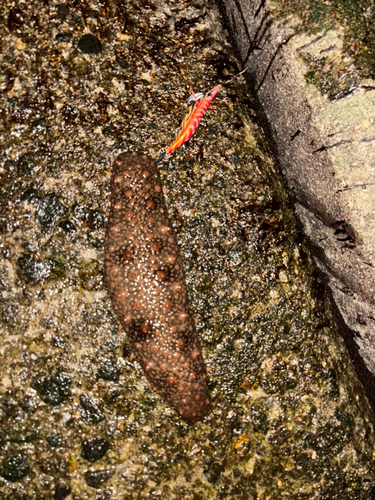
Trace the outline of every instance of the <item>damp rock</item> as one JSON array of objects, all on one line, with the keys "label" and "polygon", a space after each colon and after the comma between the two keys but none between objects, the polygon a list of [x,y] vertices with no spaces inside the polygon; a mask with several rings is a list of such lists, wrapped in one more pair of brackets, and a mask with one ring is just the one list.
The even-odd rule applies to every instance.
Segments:
[{"label": "damp rock", "polygon": [[132,352],[131,348],[128,342],[126,340],[123,345],[122,352],[122,354],[123,358],[130,359]]},{"label": "damp rock", "polygon": [[37,402],[35,397],[29,394],[26,394],[24,398],[20,401],[20,408],[25,412],[29,414],[33,414],[36,411],[37,407]]},{"label": "damp rock", "polygon": [[49,264],[45,262],[39,261],[30,256],[24,255],[19,258],[17,262],[17,266],[18,274],[23,277],[28,281],[32,283],[40,283],[44,281],[50,276],[51,268]]},{"label": "damp rock", "polygon": [[30,103],[28,99],[26,97],[19,102],[19,106],[18,107],[23,110],[31,109],[30,108]]},{"label": "damp rock", "polygon": [[71,380],[69,376],[63,373],[61,373],[54,376],[40,380],[37,380],[32,383],[32,387],[36,390],[41,399],[46,403],[51,405],[56,406],[64,402],[70,397],[71,393],[70,387],[71,383]]},{"label": "damp rock", "polygon": [[215,462],[211,460],[207,460],[207,461],[203,470],[204,475],[211,484],[215,484],[220,478],[221,474],[223,473],[225,469],[224,465],[218,462]]},{"label": "damp rock", "polygon": [[338,407],[335,411],[335,416],[337,420],[345,426],[348,427],[353,427],[354,425],[354,419],[352,415],[346,411],[339,408]]},{"label": "damp rock", "polygon": [[[13,108],[16,108],[18,105],[18,101],[17,97],[12,97],[7,99],[7,103]],[[14,161],[13,163],[15,163]]]},{"label": "damp rock", "polygon": [[26,496],[21,493],[20,494],[16,492],[12,492],[4,499],[7,500],[28,500]]},{"label": "damp rock", "polygon": [[91,34],[84,34],[80,39],[78,43],[78,47],[83,53],[88,54],[99,54],[102,50],[101,42],[93,35]]},{"label": "damp rock", "polygon": [[75,225],[69,220],[64,220],[59,223],[59,226],[65,233],[70,234],[75,233],[76,231]]},{"label": "damp rock", "polygon": [[63,500],[72,492],[71,487],[67,484],[60,480],[55,484],[54,499],[55,500]]},{"label": "damp rock", "polygon": [[327,394],[331,397],[335,399],[337,399],[338,398],[340,394],[340,390],[338,386],[335,382],[331,382],[333,383],[330,383],[327,389]]},{"label": "damp rock", "polygon": [[54,156],[48,160],[46,165],[51,172],[60,172],[62,167],[62,159],[59,157]]},{"label": "damp rock", "polygon": [[5,325],[15,325],[19,324],[20,318],[20,308],[19,304],[15,301],[10,299],[4,299],[0,304],[0,313],[3,321]]},{"label": "damp rock", "polygon": [[[11,250],[8,246],[4,246],[1,250],[2,255],[5,259],[9,259],[10,258],[12,254]],[[1,226],[0,228],[0,233],[1,231]]]},{"label": "damp rock", "polygon": [[251,408],[251,419],[253,426],[253,428],[255,432],[266,433],[269,427],[267,416],[255,403]]},{"label": "damp rock", "polygon": [[67,208],[63,205],[55,194],[51,194],[41,198],[38,208],[37,207],[36,216],[40,223],[43,229],[47,231],[51,229],[55,224],[59,218],[66,214]]},{"label": "damp rock", "polygon": [[62,445],[62,439],[60,435],[58,434],[55,435],[52,435],[47,437],[46,439],[50,447],[55,448]]},{"label": "damp rock", "polygon": [[72,34],[68,33],[58,33],[55,38],[56,41],[60,43],[63,42],[67,43],[68,42],[72,39]]},{"label": "damp rock", "polygon": [[110,138],[114,138],[115,136],[115,135],[114,131],[111,126],[107,126],[102,129],[102,132],[104,136]]},{"label": "damp rock", "polygon": [[38,193],[34,186],[32,185],[30,185],[22,194],[20,198],[22,202],[23,201],[26,201],[32,203],[36,202],[38,199]]},{"label": "damp rock", "polygon": [[27,457],[24,453],[15,453],[11,455],[3,462],[1,472],[1,476],[5,479],[12,482],[16,482],[20,480],[26,476],[29,472],[30,468]]},{"label": "damp rock", "polygon": [[103,289],[103,279],[101,265],[98,261],[92,261],[85,264],[79,271],[79,276],[81,280],[81,286],[86,290],[92,290],[97,291]]},{"label": "damp rock", "polygon": [[86,472],[84,476],[86,481],[87,485],[93,488],[100,488],[104,483],[108,481],[109,478],[113,476],[114,472],[113,470],[108,469],[106,470],[90,471],[90,470]]},{"label": "damp rock", "polygon": [[10,11],[8,17],[8,27],[11,32],[21,32],[23,26],[25,22],[25,15],[19,8],[15,7],[13,7]]},{"label": "damp rock", "polygon": [[82,443],[82,447],[81,456],[86,460],[91,462],[95,462],[101,459],[105,455],[109,448],[109,443],[106,439],[100,438],[88,440]]},{"label": "damp rock", "polygon": [[4,164],[4,168],[6,175],[12,175],[17,172],[18,164],[13,160],[6,160]]},{"label": "damp rock", "polygon": [[66,4],[62,3],[56,6],[56,9],[59,17],[61,21],[65,21],[69,13],[69,10]]},{"label": "damp rock", "polygon": [[126,58],[121,56],[117,56],[116,58],[116,62],[120,67],[120,68],[124,69],[128,69],[130,67],[130,63],[129,62]]},{"label": "damp rock", "polygon": [[118,381],[120,373],[120,371],[118,368],[112,361],[108,360],[98,369],[97,377],[108,381]]},{"label": "damp rock", "polygon": [[97,230],[105,227],[107,222],[107,218],[103,212],[96,210],[91,210],[90,213],[88,221],[89,227],[95,230]]},{"label": "damp rock", "polygon": [[5,218],[0,218],[0,233],[4,233],[10,231],[12,227],[13,222],[11,218],[9,217],[3,217]]},{"label": "damp rock", "polygon": [[96,403],[85,394],[80,394],[80,406],[81,414],[84,419],[90,423],[94,424],[99,422],[105,418]]},{"label": "damp rock", "polygon": [[17,170],[19,175],[22,176],[26,176],[30,175],[34,167],[36,166],[35,153],[29,152],[30,153],[26,153],[19,158],[17,166]]},{"label": "damp rock", "polygon": [[43,132],[44,132],[47,126],[47,123],[45,119],[44,118],[40,118],[31,122],[29,126],[30,134],[34,135],[38,135]]},{"label": "damp rock", "polygon": [[107,218],[104,213],[98,210],[92,210],[86,207],[79,205],[73,205],[72,209],[74,217],[79,221],[85,223],[89,228],[93,230],[97,230],[105,227],[107,222]]},{"label": "damp rock", "polygon": [[15,161],[11,160],[6,160],[3,167],[2,171],[0,173],[0,185],[5,185],[10,182],[17,170],[17,164]]},{"label": "damp rock", "polygon": [[91,10],[87,13],[87,17],[94,19],[98,19],[100,16],[100,15],[99,11],[98,11],[94,9],[92,10]]},{"label": "damp rock", "polygon": [[57,335],[53,337],[51,343],[54,347],[62,349],[66,347],[66,343],[64,339],[61,337]]}]

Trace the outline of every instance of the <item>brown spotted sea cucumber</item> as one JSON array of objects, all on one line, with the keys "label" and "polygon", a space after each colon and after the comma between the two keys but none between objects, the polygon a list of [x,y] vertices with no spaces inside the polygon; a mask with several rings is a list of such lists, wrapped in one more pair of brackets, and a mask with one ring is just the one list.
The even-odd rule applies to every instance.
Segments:
[{"label": "brown spotted sea cucumber", "polygon": [[183,269],[174,233],[169,222],[158,170],[153,159],[143,154],[134,152],[121,154],[114,162],[111,181],[111,207],[105,240],[105,272],[107,284],[114,308],[128,337],[131,348],[151,384],[161,392],[169,404],[173,406],[184,420],[193,422],[203,419],[209,408],[209,398],[206,377],[206,371],[201,352],[200,343],[196,335],[194,318],[189,304]]}]

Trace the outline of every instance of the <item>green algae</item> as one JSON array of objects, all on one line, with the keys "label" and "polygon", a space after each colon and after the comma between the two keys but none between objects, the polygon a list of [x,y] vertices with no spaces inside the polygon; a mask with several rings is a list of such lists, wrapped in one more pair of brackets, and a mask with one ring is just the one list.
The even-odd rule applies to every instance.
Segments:
[{"label": "green algae", "polygon": [[[228,83],[239,68],[220,32],[215,13],[203,2],[189,3],[127,2],[53,4],[44,9],[33,3],[10,15],[11,7],[4,6],[2,36],[7,56],[1,60],[3,75],[14,75],[7,79],[2,105],[7,112],[6,133],[2,137],[5,154],[2,223],[2,304],[8,334],[2,341],[1,440],[0,462],[4,468],[12,455],[27,453],[30,472],[13,483],[0,479],[0,494],[28,499],[50,498],[59,480],[71,486],[73,498],[252,499],[370,499],[373,480],[373,439],[372,418],[350,364],[326,311],[324,299],[312,292],[309,260],[300,242],[277,172],[254,118],[252,98],[241,78]],[[205,421],[192,426],[182,421],[148,385],[137,362],[132,358],[105,291],[102,274],[105,215],[109,205],[110,164],[121,150],[142,149],[155,158],[172,140],[185,111],[190,82],[197,91],[224,84],[216,99],[217,109],[209,109],[194,137],[161,166],[161,175],[172,225],[177,234],[191,299],[209,371],[208,381],[213,409]],[[93,465],[81,456],[82,442],[100,437],[112,444],[106,455]],[[17,261],[24,256],[49,267],[49,276],[18,273]],[[89,30],[101,41],[102,53],[88,55],[79,51],[79,39]],[[107,480],[97,488],[86,481],[88,470]],[[102,378],[104,367],[113,366],[118,376]],[[55,394],[65,396],[55,406],[48,403]]]}]

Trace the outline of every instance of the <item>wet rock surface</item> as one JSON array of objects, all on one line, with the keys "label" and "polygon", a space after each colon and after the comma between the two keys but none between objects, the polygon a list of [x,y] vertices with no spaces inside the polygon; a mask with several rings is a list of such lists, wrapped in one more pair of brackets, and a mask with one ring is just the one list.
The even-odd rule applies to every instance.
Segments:
[{"label": "wet rock surface", "polygon": [[115,472],[112,470],[97,470],[93,471],[87,471],[84,476],[87,484],[89,486],[92,488],[98,489],[99,488],[107,482],[113,474]]},{"label": "wet rock surface", "polygon": [[1,476],[5,479],[11,482],[19,481],[26,476],[30,472],[30,468],[26,454],[20,453],[14,453],[4,460],[2,465]]},{"label": "wet rock surface", "polygon": [[58,481],[55,486],[54,499],[55,500],[64,500],[71,492],[71,487],[62,481]]},{"label": "wet rock surface", "polygon": [[82,442],[82,452],[81,454],[83,458],[91,462],[95,462],[103,457],[108,450],[110,445],[106,439],[102,439],[98,438],[99,439],[94,439]]},{"label": "wet rock surface", "polygon": [[80,411],[83,418],[88,422],[94,424],[99,422],[104,419],[104,417],[98,406],[90,397],[85,394],[80,394]]},{"label": "wet rock surface", "polygon": [[[78,42],[78,47],[83,53],[88,54],[99,54],[102,50],[101,44],[100,41],[91,34],[86,34],[81,37]],[[64,40],[60,40],[62,41],[66,41],[66,37],[65,35]]]},{"label": "wet rock surface", "polygon": [[[371,500],[374,489],[372,416],[345,351],[327,313],[324,293],[317,295],[311,281],[309,259],[298,236],[278,174],[256,122],[253,100],[242,78],[229,82],[240,68],[220,30],[217,13],[207,2],[180,2],[69,3],[2,3],[0,33],[1,120],[0,301],[2,326],[0,370],[0,498],[10,499],[70,498],[85,500],[112,498],[314,499]],[[109,200],[110,165],[120,152],[141,149],[155,158],[170,143],[186,109],[190,81],[198,92],[223,83],[216,109],[208,110],[195,136],[160,169],[171,221],[177,235],[208,373],[212,410],[203,423],[192,425],[183,422],[146,381],[115,318],[103,280],[103,244]],[[82,443],[109,442],[106,454],[91,463],[82,456]],[[84,53],[78,43],[88,33],[101,43],[101,53]],[[117,370],[106,368],[109,360]],[[94,458],[95,445],[87,455]]]},{"label": "wet rock surface", "polygon": [[52,377],[39,380],[36,380],[31,383],[31,387],[35,389],[41,399],[46,403],[52,405],[58,405],[68,399],[71,394],[70,386],[71,384],[71,380],[69,376],[65,374],[61,373]]}]

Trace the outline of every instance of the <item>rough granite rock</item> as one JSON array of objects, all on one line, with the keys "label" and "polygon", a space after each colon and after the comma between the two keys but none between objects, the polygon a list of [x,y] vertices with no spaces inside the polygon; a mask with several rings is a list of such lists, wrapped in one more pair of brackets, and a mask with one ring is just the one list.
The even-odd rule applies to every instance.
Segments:
[{"label": "rough granite rock", "polygon": [[[280,178],[258,122],[253,98],[243,77],[232,79],[241,68],[222,32],[217,10],[207,1],[113,1],[0,1],[0,319],[0,499],[147,500],[257,500],[374,500],[374,418],[328,310],[323,287],[314,282],[310,261],[295,225]],[[111,164],[120,153],[142,150],[155,159],[170,144],[188,108],[189,81],[196,92],[205,92],[220,84],[221,89],[193,137],[160,166],[160,178],[171,225],[175,231],[207,372],[211,409],[204,422],[186,423],[147,381],[115,314],[104,279],[104,240],[110,205]]]},{"label": "rough granite rock", "polygon": [[218,0],[227,27],[243,66],[247,68],[246,76],[255,93],[258,112],[284,178],[294,210],[311,249],[315,265],[331,295],[333,308],[340,332],[348,348],[357,373],[375,410],[375,181],[374,159],[375,151],[375,125],[373,120],[375,105],[375,90],[374,65],[375,41],[370,33],[374,32],[370,3],[357,4],[349,2],[325,3],[310,1],[306,2]]}]

